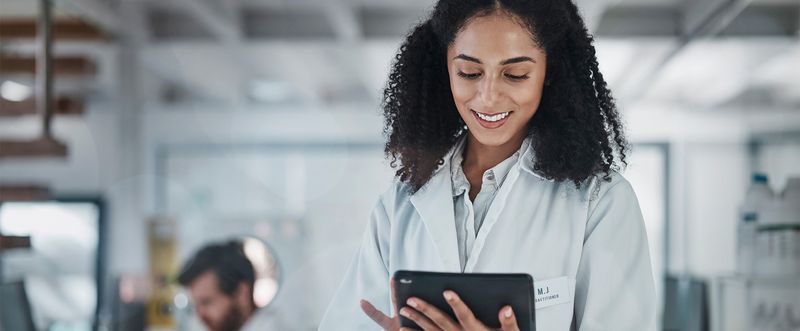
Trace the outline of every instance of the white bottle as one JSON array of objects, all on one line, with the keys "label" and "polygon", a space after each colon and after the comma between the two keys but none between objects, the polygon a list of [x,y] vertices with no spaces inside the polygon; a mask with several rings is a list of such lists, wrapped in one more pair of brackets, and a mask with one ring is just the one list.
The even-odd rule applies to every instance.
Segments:
[{"label": "white bottle", "polygon": [[740,216],[737,227],[737,273],[744,275],[752,275],[754,270],[756,241],[756,234],[758,229],[759,213],[770,203],[774,196],[773,192],[768,185],[768,180],[766,175],[762,173],[754,173],[752,177],[752,182],[745,196],[745,199],[740,209]]},{"label": "white bottle", "polygon": [[758,225],[758,229],[756,237],[756,249],[755,262],[756,276],[762,277],[766,279],[771,279],[780,278],[786,275],[786,271],[788,267],[785,262],[787,253],[787,242],[784,237],[786,225],[783,221],[782,205],[780,200],[777,196],[766,208],[759,212]]},{"label": "white bottle", "polygon": [[800,276],[800,177],[791,177],[781,195],[779,208],[781,216],[781,221],[784,225],[785,230],[782,233],[783,240],[786,246],[785,260],[781,262],[788,277],[796,276]]}]

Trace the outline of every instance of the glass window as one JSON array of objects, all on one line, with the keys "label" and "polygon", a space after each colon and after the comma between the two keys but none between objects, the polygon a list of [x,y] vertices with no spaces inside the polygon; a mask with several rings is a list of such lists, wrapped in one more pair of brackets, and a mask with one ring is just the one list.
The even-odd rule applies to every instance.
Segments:
[{"label": "glass window", "polygon": [[37,329],[66,330],[91,330],[97,305],[98,293],[96,272],[98,257],[100,211],[97,204],[89,202],[8,202],[0,204],[0,232],[6,235],[31,237],[31,248],[14,250],[4,253],[2,259],[3,281],[24,281]]}]

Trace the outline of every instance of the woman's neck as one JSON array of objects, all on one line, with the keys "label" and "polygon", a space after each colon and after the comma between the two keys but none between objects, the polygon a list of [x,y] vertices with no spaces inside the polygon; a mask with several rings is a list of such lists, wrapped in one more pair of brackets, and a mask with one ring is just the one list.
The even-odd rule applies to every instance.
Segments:
[{"label": "woman's neck", "polygon": [[500,163],[515,153],[521,146],[525,137],[524,135],[517,135],[507,142],[499,146],[489,146],[481,144],[472,134],[468,134],[464,157],[463,166],[465,170],[469,169],[473,172],[482,173]]}]

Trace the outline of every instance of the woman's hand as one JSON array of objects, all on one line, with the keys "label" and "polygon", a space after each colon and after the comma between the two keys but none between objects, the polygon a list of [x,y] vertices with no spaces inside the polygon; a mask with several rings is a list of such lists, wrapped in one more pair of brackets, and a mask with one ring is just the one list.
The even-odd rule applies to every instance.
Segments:
[{"label": "woman's hand", "polygon": [[369,302],[365,300],[361,300],[361,307],[365,314],[378,324],[384,331],[396,331],[400,330],[400,324],[398,312],[398,306],[396,300],[394,282],[392,277],[390,280],[391,296],[393,313],[393,317],[389,317],[376,308]]},{"label": "woman's hand", "polygon": [[[443,294],[446,300],[453,310],[458,320],[454,321],[448,315],[437,308],[418,298],[410,298],[406,303],[411,307],[404,307],[399,310],[400,314],[413,321],[425,331],[454,331],[458,330],[471,331],[481,331],[492,330],[477,319],[466,304],[461,300],[455,292],[446,290]],[[507,306],[500,310],[498,317],[501,323],[501,330],[506,331],[519,331],[518,325],[511,307]],[[404,327],[401,331],[410,330]]]},{"label": "woman's hand", "polygon": [[[455,313],[458,321],[454,321],[449,316],[434,306],[418,298],[411,298],[406,302],[407,306],[399,310],[400,314],[413,321],[425,331],[481,331],[492,330],[476,319],[471,311],[454,291],[446,291],[442,294]],[[398,305],[396,301],[393,278],[390,282],[391,295],[393,307],[393,317],[388,317],[367,301],[361,300],[361,307],[364,312],[383,329],[387,331],[411,331],[407,328],[401,328],[398,313]],[[502,331],[519,331],[516,319],[510,306],[500,309],[499,316]]]}]

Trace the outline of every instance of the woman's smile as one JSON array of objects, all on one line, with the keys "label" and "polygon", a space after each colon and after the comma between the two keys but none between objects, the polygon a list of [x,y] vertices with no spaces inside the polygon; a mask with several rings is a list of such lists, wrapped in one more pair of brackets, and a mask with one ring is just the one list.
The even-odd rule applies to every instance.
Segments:
[{"label": "woman's smile", "polygon": [[504,125],[513,112],[512,111],[492,114],[478,112],[474,110],[471,110],[475,118],[479,124],[483,127],[487,129],[496,129]]}]

